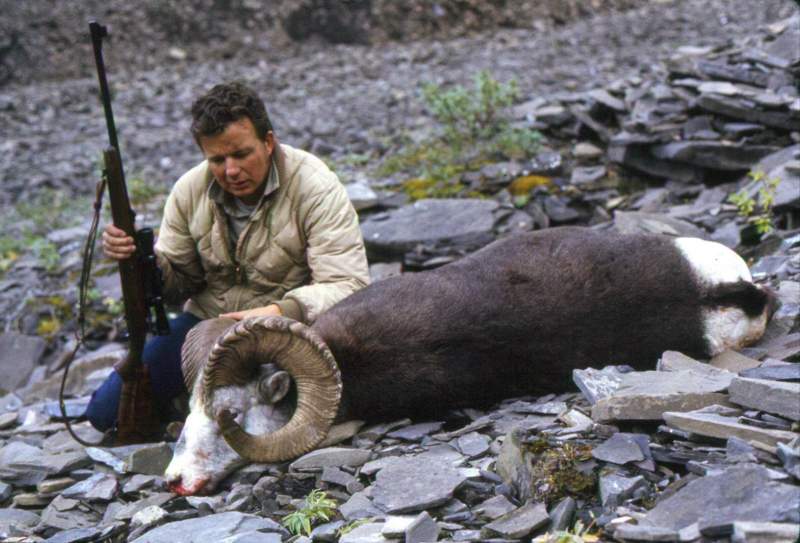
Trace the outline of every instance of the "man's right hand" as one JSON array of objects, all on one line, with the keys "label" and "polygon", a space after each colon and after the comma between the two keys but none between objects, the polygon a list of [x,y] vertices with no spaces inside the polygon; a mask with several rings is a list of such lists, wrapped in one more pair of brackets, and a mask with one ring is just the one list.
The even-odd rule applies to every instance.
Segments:
[{"label": "man's right hand", "polygon": [[105,228],[102,235],[102,245],[104,253],[107,257],[116,260],[124,260],[128,258],[135,252],[136,248],[133,238],[129,236],[122,230],[112,224],[108,224]]}]

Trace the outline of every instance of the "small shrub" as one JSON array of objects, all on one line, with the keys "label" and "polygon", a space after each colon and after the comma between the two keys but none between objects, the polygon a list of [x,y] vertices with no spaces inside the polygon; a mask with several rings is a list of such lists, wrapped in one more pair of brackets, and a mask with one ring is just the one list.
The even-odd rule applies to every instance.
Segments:
[{"label": "small shrub", "polygon": [[573,528],[569,530],[565,530],[544,534],[533,539],[531,543],[592,543],[599,541],[599,537],[595,534],[590,533],[594,526],[594,519],[589,525],[584,527],[583,523],[579,520],[575,524]]},{"label": "small shrub", "polygon": [[59,269],[60,260],[60,256],[56,247],[53,243],[44,238],[35,238],[31,244],[30,249],[36,258],[38,262],[44,269],[47,273],[53,273]]},{"label": "small shrub", "polygon": [[496,139],[495,146],[498,153],[512,159],[523,159],[533,154],[538,148],[542,139],[542,135],[538,131],[524,128],[515,127],[511,127],[499,134]]},{"label": "small shrub", "polygon": [[56,247],[46,239],[47,234],[54,230],[74,226],[86,218],[91,209],[88,197],[77,197],[62,190],[49,189],[44,191],[29,199],[20,201],[0,218],[0,230],[8,233],[0,238],[0,275],[9,270],[17,259],[26,254],[31,254],[47,272],[52,273],[58,269],[60,258]]},{"label": "small shrub", "polygon": [[69,302],[62,296],[58,295],[54,295],[30,299],[26,305],[30,311],[40,315],[36,330],[38,335],[49,341],[53,339],[59,334],[65,323],[69,321],[73,315],[73,308]]},{"label": "small shrub", "polygon": [[780,178],[767,179],[763,171],[748,173],[758,189],[755,198],[749,195],[746,188],[729,196],[727,200],[736,206],[739,215],[746,219],[748,223],[753,225],[757,233],[761,235],[767,234],[774,229],[774,218],[772,209],[777,188],[780,183]]},{"label": "small shrub", "polygon": [[476,75],[473,89],[456,86],[447,89],[435,84],[423,85],[422,96],[427,108],[439,125],[436,134],[425,141],[414,143],[406,140],[398,152],[384,159],[378,171],[379,175],[386,176],[401,172],[410,173],[413,179],[409,183],[416,185],[423,181],[426,185],[425,190],[405,189],[412,199],[455,196],[462,195],[463,186],[458,183],[463,172],[479,168],[484,164],[496,161],[498,155],[513,159],[522,159],[535,153],[542,136],[535,130],[511,126],[506,109],[519,97],[516,82],[500,83],[487,72],[483,71]]},{"label": "small shrub", "polygon": [[303,506],[296,511],[285,516],[282,520],[283,525],[294,535],[303,534],[310,536],[313,524],[319,521],[329,521],[336,512],[336,502],[332,499],[328,498],[326,493],[318,489],[313,489],[305,499]]},{"label": "small shrub", "polygon": [[435,84],[426,84],[423,88],[423,96],[428,108],[434,116],[443,126],[444,140],[459,152],[466,146],[480,140],[490,140],[506,129],[508,123],[501,113],[503,109],[511,105],[518,96],[518,89],[515,81],[503,84],[494,79],[487,71],[481,71],[475,78],[474,89],[471,91],[459,85],[446,90]]},{"label": "small shrub", "polygon": [[0,272],[4,272],[8,270],[19,257],[23,249],[19,240],[11,236],[0,237]]},{"label": "small shrub", "polygon": [[533,481],[533,493],[538,500],[550,503],[557,501],[566,496],[590,496],[595,490],[597,483],[597,478],[594,471],[586,472],[580,469],[580,464],[591,459],[591,446],[567,443],[559,446],[553,446],[546,440],[542,439],[528,444],[528,451],[536,456],[532,469]]},{"label": "small shrub", "polygon": [[165,187],[157,186],[148,182],[142,178],[137,176],[131,178],[126,182],[131,206],[135,208],[143,206],[158,196],[164,195],[168,192]]},{"label": "small shrub", "polygon": [[102,299],[102,303],[106,313],[113,318],[119,317],[123,315],[124,311],[124,304],[121,299],[117,299],[110,297],[106,297]]}]

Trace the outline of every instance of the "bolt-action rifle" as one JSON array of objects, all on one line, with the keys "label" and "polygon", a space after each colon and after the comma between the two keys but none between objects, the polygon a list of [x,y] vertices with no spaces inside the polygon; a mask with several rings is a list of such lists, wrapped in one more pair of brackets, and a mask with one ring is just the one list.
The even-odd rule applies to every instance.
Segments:
[{"label": "bolt-action rifle", "polygon": [[159,421],[154,408],[149,373],[142,361],[142,353],[148,331],[162,336],[170,333],[161,294],[161,274],[157,266],[153,246],[154,238],[152,228],[135,229],[135,213],[131,207],[127,191],[102,53],[102,39],[109,35],[105,27],[94,21],[89,24],[93,46],[102,101],[104,109],[110,145],[104,152],[104,179],[107,184],[113,223],[136,241],[136,251],[130,258],[118,261],[129,344],[127,357],[114,367],[123,380],[118,415],[117,444],[136,443],[158,439]]}]

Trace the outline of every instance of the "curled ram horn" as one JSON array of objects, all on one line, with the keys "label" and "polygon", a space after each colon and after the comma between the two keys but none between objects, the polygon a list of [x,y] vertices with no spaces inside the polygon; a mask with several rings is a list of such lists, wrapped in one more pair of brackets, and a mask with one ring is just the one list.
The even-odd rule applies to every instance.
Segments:
[{"label": "curled ram horn", "polygon": [[189,331],[183,344],[181,354],[181,366],[186,389],[191,392],[194,388],[198,378],[203,372],[207,364],[209,355],[218,338],[228,329],[232,327],[238,321],[228,318],[214,318],[201,321]]},{"label": "curled ram horn", "polygon": [[[257,317],[243,320],[231,325],[228,319],[213,319],[187,341],[183,351],[185,360],[197,360],[200,352],[209,353],[199,386],[195,387],[195,393],[200,393],[200,403],[210,410],[215,389],[227,386],[240,386],[253,378],[261,364],[275,363],[293,378],[297,391],[297,405],[291,420],[276,432],[256,436],[247,433],[227,411],[207,414],[216,418],[226,442],[242,457],[253,462],[276,462],[291,459],[311,450],[324,439],[335,418],[341,398],[342,386],[340,373],[333,356],[323,340],[304,324],[282,317]],[[195,377],[198,369],[187,368]],[[209,337],[217,338],[211,347]],[[194,365],[193,361],[183,365]]]}]

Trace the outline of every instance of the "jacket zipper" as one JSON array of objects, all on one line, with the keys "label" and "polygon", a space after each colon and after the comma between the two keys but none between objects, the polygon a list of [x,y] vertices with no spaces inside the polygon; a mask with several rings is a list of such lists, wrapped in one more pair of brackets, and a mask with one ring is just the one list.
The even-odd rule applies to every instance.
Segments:
[{"label": "jacket zipper", "polygon": [[215,203],[214,208],[215,217],[221,231],[222,235],[224,250],[225,254],[230,262],[235,266],[235,277],[236,275],[235,283],[238,284],[240,271],[240,266],[234,254],[231,253],[229,239],[229,235],[226,215],[219,209],[219,205]]}]

